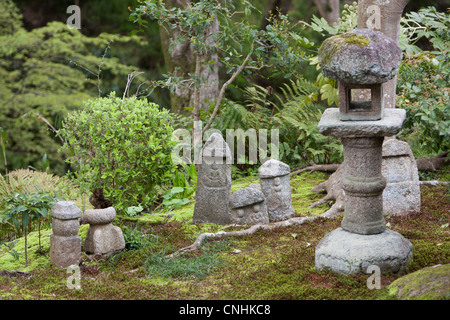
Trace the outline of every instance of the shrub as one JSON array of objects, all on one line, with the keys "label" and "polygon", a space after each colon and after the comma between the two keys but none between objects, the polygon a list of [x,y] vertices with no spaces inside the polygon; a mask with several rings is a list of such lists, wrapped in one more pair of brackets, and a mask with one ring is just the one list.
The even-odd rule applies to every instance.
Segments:
[{"label": "shrub", "polygon": [[[103,195],[119,211],[138,204],[149,207],[158,195],[158,188],[170,181],[174,171],[174,166],[171,160],[171,152],[175,142],[171,141],[172,128],[170,124],[171,118],[167,110],[160,110],[157,105],[135,97],[124,99],[117,98],[113,92],[109,97],[87,101],[84,109],[69,114],[64,123],[60,133],[67,141],[62,149],[70,152],[70,156],[66,161],[78,171],[73,174],[83,186],[93,193]],[[103,207],[94,200],[91,196],[91,203],[97,207]]]},{"label": "shrub", "polygon": [[[450,43],[449,29],[450,25],[449,14],[437,12],[434,7],[421,8],[418,12],[407,13],[402,20],[403,32],[400,39],[404,36],[411,43],[407,47],[403,41],[403,48],[406,52],[398,74],[397,99],[397,106],[406,110],[407,116],[400,136],[409,142],[416,157],[435,155],[447,151],[450,146],[450,93],[448,85],[450,80],[448,50]],[[415,44],[419,39],[428,40],[430,47],[430,51],[421,51]]]}]

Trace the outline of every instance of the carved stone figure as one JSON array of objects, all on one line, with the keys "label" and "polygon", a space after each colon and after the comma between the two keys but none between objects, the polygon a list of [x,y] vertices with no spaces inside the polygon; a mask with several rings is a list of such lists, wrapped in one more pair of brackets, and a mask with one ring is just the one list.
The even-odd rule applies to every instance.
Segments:
[{"label": "carved stone figure", "polygon": [[230,202],[230,211],[231,221],[238,224],[241,223],[256,224],[260,224],[269,223],[269,218],[266,204],[264,194],[260,190],[253,188],[249,187],[238,190],[232,194]]},{"label": "carved stone figure", "polygon": [[263,164],[259,169],[259,174],[261,189],[265,196],[268,209],[269,217],[269,221],[277,221],[289,219],[295,215],[295,212],[292,205],[291,197],[290,176],[289,178],[290,169],[288,165],[278,160],[270,159]]},{"label": "carved stone figure", "polygon": [[197,182],[196,200],[193,217],[193,223],[208,223],[227,224],[231,223],[229,208],[229,203],[231,195],[231,152],[227,144],[221,135],[217,133],[213,133],[206,142],[201,152],[201,162],[198,166],[197,173],[198,173]]}]

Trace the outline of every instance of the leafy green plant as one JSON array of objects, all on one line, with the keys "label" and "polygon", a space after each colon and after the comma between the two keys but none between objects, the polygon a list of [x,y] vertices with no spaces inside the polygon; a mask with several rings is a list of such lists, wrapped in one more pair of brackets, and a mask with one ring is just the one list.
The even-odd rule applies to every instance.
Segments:
[{"label": "leafy green plant", "polygon": [[[409,142],[414,153],[417,157],[434,155],[447,151],[450,147],[450,92],[448,86],[450,79],[448,51],[450,46],[450,14],[437,12],[435,8],[429,7],[406,14],[402,21],[401,45],[405,51],[405,56],[399,69],[397,88],[397,106],[406,110],[407,116],[400,136]],[[432,48],[428,51],[422,51],[415,44],[422,38],[427,38]]]},{"label": "leafy green plant", "polygon": [[144,248],[154,242],[158,242],[158,238],[150,236],[145,235],[139,230],[137,226],[133,228],[127,226],[123,226],[122,229],[124,237],[125,243],[125,248],[130,251],[137,250]]},{"label": "leafy green plant", "polygon": [[189,199],[182,196],[185,191],[185,188],[181,187],[172,187],[168,192],[164,194],[163,199],[164,199],[162,203],[168,210],[175,209],[176,209],[188,203],[189,203]]},{"label": "leafy green plant", "polygon": [[37,187],[42,191],[50,193],[56,191],[62,196],[66,198],[75,198],[78,194],[78,187],[66,178],[57,176],[46,172],[37,171],[29,169],[19,169],[12,171],[4,177],[0,175],[0,197],[7,196],[17,192],[27,191],[30,192],[35,192]]},{"label": "leafy green plant", "polygon": [[70,155],[67,160],[77,171],[74,176],[87,183],[90,191],[101,190],[105,197],[111,201],[116,210],[124,210],[128,207],[140,204],[145,208],[150,207],[158,196],[158,188],[170,183],[175,169],[171,159],[171,151],[175,144],[171,139],[172,130],[170,114],[165,110],[160,110],[157,105],[135,97],[120,99],[112,92],[110,97],[87,101],[84,109],[69,114],[65,120],[60,134],[68,141],[62,148]]},{"label": "leafy green plant", "polygon": [[195,192],[197,183],[197,173],[196,168],[194,164],[186,165],[188,164],[182,164],[180,170],[177,170],[173,176],[172,183],[173,183],[173,187],[163,195],[163,200],[162,204],[167,210],[171,210],[176,209],[182,206],[187,204]]},{"label": "leafy green plant", "polygon": [[[324,107],[317,103],[317,99],[320,87],[314,83],[303,79],[297,79],[296,81],[292,80],[280,87],[282,94],[271,94],[269,89],[256,85],[245,90],[246,96],[246,105],[242,106],[234,102],[227,105],[218,121],[214,123],[215,128],[225,132],[230,124],[245,130],[252,128],[257,130],[262,128],[270,130],[275,129],[279,130],[279,156],[281,160],[292,165],[307,165],[311,162],[320,163],[334,163],[342,161],[342,147],[338,140],[333,138],[324,136],[318,132],[317,126],[322,114]],[[268,137],[268,143],[272,137]],[[271,149],[269,144],[268,149]]]},{"label": "leafy green plant", "polygon": [[140,205],[138,206],[133,206],[127,207],[125,211],[127,215],[131,216],[132,217],[136,216],[138,214],[143,211],[143,207]]},{"label": "leafy green plant", "polygon": [[41,241],[40,237],[41,223],[43,219],[47,219],[48,213],[52,206],[59,200],[65,200],[58,196],[41,191],[37,188],[37,192],[33,193],[27,192],[19,192],[4,198],[6,205],[2,222],[5,223],[10,221],[17,231],[22,231],[24,235],[25,245],[25,268],[28,264],[27,255],[27,234],[33,221],[38,221],[39,241],[39,250],[41,250]]},{"label": "leafy green plant", "polygon": [[2,244],[3,245],[7,248],[7,253],[8,253],[15,259],[13,260],[18,260],[21,254],[14,249],[14,245],[19,241],[17,240],[13,241],[9,242],[11,243],[0,243],[0,248]]},{"label": "leafy green plant", "polygon": [[[8,139],[8,147],[4,152],[3,157],[8,159],[8,171],[29,166],[39,168],[43,154],[47,154],[53,172],[62,175],[66,170],[63,156],[57,152],[62,142],[49,127],[60,128],[61,121],[67,113],[80,108],[83,101],[98,95],[98,81],[100,77],[103,91],[107,92],[118,87],[117,83],[136,68],[126,64],[118,56],[112,56],[111,51],[133,44],[136,49],[145,43],[140,37],[132,37],[103,33],[96,37],[88,37],[76,29],[71,29],[63,22],[52,21],[42,27],[26,30],[23,25],[23,20],[19,10],[12,0],[2,0],[0,18],[0,89],[0,123]],[[111,49],[106,56],[100,56],[112,41]],[[0,171],[5,172],[4,161],[0,161]],[[102,72],[101,78],[97,70],[100,64]],[[125,55],[130,63],[130,55]]]}]

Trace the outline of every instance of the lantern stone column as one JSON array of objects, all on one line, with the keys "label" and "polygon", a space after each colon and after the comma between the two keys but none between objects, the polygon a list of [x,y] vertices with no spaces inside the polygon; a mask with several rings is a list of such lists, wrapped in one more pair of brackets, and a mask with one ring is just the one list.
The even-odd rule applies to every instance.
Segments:
[{"label": "lantern stone column", "polygon": [[368,235],[382,233],[386,228],[386,223],[383,214],[383,191],[386,185],[386,180],[381,174],[382,152],[382,144],[385,136],[394,135],[400,131],[406,115],[405,110],[399,109],[386,109],[383,119],[376,121],[341,121],[338,108],[329,108],[324,113],[317,127],[322,134],[341,138],[344,149],[344,160],[342,184],[346,197],[344,218],[341,225],[344,230],[355,233]]}]

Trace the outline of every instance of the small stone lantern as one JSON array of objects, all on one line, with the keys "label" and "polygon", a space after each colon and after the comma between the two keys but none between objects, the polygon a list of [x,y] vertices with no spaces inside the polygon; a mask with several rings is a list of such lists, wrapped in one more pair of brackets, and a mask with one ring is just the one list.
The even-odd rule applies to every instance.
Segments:
[{"label": "small stone lantern", "polygon": [[83,247],[83,249],[86,253],[98,255],[107,255],[121,250],[125,248],[125,242],[122,230],[118,227],[113,225],[112,223],[116,215],[116,210],[112,207],[101,209],[89,209],[85,211],[81,221],[82,224],[90,224]]},{"label": "small stone lantern", "polygon": [[[366,29],[356,29],[349,32],[331,37],[325,40],[320,49],[318,58],[324,76],[338,80],[340,120],[380,120],[384,115],[383,83],[395,77],[402,59],[402,52],[393,40],[382,33]],[[370,91],[370,100],[363,101],[365,95],[358,96],[357,92],[361,93],[361,88]]]},{"label": "small stone lantern", "polygon": [[78,265],[81,259],[81,238],[78,234],[80,224],[79,219],[82,215],[82,211],[77,207],[75,203],[68,201],[59,201],[51,208],[52,220],[52,229],[53,233],[50,237],[50,263],[60,268],[66,268],[73,264]]}]

